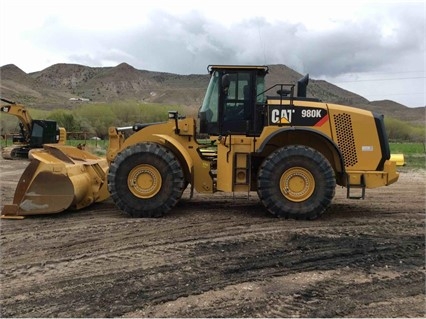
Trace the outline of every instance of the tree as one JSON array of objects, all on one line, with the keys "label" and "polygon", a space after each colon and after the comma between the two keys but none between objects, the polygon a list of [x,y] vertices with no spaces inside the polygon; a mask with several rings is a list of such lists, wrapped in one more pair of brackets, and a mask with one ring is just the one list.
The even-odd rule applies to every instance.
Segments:
[{"label": "tree", "polygon": [[86,131],[93,132],[97,136],[104,139],[108,136],[108,128],[113,125],[115,125],[116,119],[115,115],[109,106],[104,104],[92,104],[82,106],[75,110],[75,114],[80,120],[80,122]]},{"label": "tree", "polygon": [[60,127],[64,127],[67,131],[67,132],[78,131],[80,130],[80,125],[79,123],[71,112],[59,109],[53,111],[49,114],[48,119],[55,120],[58,124]]}]

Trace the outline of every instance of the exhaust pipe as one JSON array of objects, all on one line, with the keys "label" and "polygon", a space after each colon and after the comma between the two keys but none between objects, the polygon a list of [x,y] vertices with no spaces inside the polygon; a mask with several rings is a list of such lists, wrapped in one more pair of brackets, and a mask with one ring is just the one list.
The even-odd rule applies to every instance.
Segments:
[{"label": "exhaust pipe", "polygon": [[298,80],[297,85],[297,96],[300,97],[306,97],[307,93],[307,88],[309,81],[309,74],[306,74],[305,76]]},{"label": "exhaust pipe", "polygon": [[107,178],[108,165],[107,160],[75,147],[57,144],[45,144],[41,150],[32,150],[29,156],[31,160],[21,177],[16,188],[12,204],[5,205],[1,214],[1,218],[22,218],[28,215],[50,214],[57,213],[70,209],[77,210],[84,208],[96,202],[100,202],[107,199],[110,195],[107,189]]}]

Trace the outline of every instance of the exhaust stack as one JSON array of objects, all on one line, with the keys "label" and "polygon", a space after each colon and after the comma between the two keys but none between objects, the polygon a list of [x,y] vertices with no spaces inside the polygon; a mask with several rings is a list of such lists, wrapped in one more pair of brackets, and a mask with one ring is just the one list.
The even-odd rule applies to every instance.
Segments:
[{"label": "exhaust stack", "polygon": [[297,96],[300,97],[306,97],[307,93],[307,86],[309,82],[309,74],[306,74],[305,76],[298,80],[297,85]]}]

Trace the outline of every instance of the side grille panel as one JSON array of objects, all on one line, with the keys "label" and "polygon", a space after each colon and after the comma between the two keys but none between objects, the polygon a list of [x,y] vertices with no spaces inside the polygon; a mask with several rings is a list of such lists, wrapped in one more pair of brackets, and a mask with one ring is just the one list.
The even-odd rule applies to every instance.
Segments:
[{"label": "side grille panel", "polygon": [[358,162],[353,130],[351,116],[348,114],[342,113],[344,114],[335,114],[334,119],[336,130],[337,139],[337,143],[342,153],[346,167],[353,166]]}]

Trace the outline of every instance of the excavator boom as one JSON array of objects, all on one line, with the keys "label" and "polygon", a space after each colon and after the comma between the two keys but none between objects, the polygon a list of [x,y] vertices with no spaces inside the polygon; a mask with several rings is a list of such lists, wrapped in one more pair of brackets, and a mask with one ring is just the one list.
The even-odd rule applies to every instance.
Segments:
[{"label": "excavator boom", "polygon": [[15,102],[2,98],[0,98],[2,102],[8,103],[8,105],[1,106],[0,108],[0,112],[1,112],[16,116],[19,119],[21,128],[21,132],[26,142],[28,142],[30,138],[31,126],[32,121],[33,121],[29,113],[24,106]]}]

